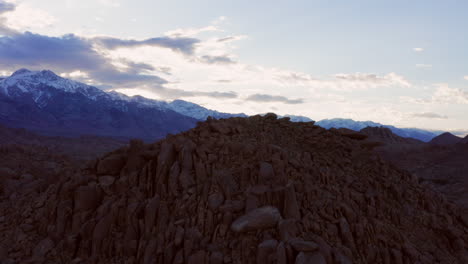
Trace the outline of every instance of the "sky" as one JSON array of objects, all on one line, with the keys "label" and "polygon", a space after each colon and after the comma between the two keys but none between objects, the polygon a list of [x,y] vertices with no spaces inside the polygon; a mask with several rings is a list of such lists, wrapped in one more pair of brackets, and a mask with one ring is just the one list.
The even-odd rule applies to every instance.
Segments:
[{"label": "sky", "polygon": [[50,69],[62,76],[110,90],[162,100],[184,99],[218,111],[251,114],[270,112],[306,116],[316,120],[339,117],[374,121],[395,126],[447,130],[468,130],[468,40],[466,36],[468,1],[416,0],[412,1],[354,0],[227,1],[223,0],[173,1],[137,0],[0,0],[0,75],[6,76],[20,68],[35,70]]}]

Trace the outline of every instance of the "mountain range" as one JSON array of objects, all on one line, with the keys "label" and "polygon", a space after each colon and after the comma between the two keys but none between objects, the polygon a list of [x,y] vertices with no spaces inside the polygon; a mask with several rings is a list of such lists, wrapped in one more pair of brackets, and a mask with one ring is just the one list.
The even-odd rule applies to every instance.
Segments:
[{"label": "mountain range", "polygon": [[359,131],[367,127],[382,127],[389,128],[392,132],[401,137],[408,138],[412,138],[420,140],[425,142],[429,142],[433,138],[443,133],[445,131],[432,131],[415,128],[398,128],[394,126],[389,125],[385,125],[378,123],[370,121],[355,121],[351,119],[336,118],[332,119],[326,119],[316,122],[316,124],[327,129],[334,128],[345,128],[357,131]]},{"label": "mountain range", "polygon": [[[248,117],[244,113],[235,114],[218,112],[193,103],[182,100],[175,100],[171,102],[150,99],[139,96],[129,96],[113,91],[105,91],[95,87],[61,77],[49,70],[35,71],[20,69],[7,78],[0,78],[0,123],[8,126],[25,128],[48,135],[75,136],[86,134],[127,138],[141,138],[147,140],[159,139],[170,133],[176,133],[190,129],[199,121],[207,120],[208,115],[216,119],[234,117]],[[334,118],[319,121],[315,123],[325,128],[345,128],[358,131],[366,127],[387,127],[394,133],[402,137],[413,138],[426,142],[444,132],[440,131],[430,131],[413,128],[399,128],[369,121],[356,121],[349,119]],[[285,115],[295,122],[312,122],[310,118],[302,116]]]}]

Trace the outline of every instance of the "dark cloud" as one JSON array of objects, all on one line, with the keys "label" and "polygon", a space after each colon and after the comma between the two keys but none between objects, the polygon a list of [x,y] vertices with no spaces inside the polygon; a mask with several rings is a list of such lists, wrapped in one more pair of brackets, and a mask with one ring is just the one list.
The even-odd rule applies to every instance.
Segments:
[{"label": "dark cloud", "polygon": [[246,98],[246,100],[250,101],[261,102],[279,102],[287,104],[300,104],[304,103],[304,100],[302,99],[290,99],[284,96],[278,96],[263,94],[253,94]]},{"label": "dark cloud", "polygon": [[232,36],[227,37],[221,38],[216,41],[221,42],[231,41],[236,39],[236,37]]},{"label": "dark cloud", "polygon": [[438,119],[448,119],[448,116],[444,115],[436,114],[438,113],[429,112],[426,112],[422,113],[417,113],[413,114],[413,117],[421,118]]},{"label": "dark cloud", "polygon": [[222,80],[217,80],[217,82],[222,83],[231,83],[232,81],[233,80],[228,80],[220,79]]},{"label": "dark cloud", "polygon": [[174,38],[170,37],[162,37],[152,38],[144,40],[127,40],[115,38],[105,37],[98,37],[93,40],[108,49],[114,49],[124,47],[156,46],[161,47],[168,48],[174,51],[189,55],[193,54],[194,49],[196,44],[200,42],[200,39],[182,37],[178,37]]},{"label": "dark cloud", "polygon": [[15,5],[11,3],[3,2],[5,1],[0,1],[0,14],[7,12],[12,11],[15,9]]},{"label": "dark cloud", "polygon": [[155,69],[151,65],[127,61],[123,61],[128,67],[123,70],[119,69],[112,65],[108,59],[93,49],[93,44],[91,40],[79,37],[72,34],[59,37],[52,37],[27,32],[10,36],[0,37],[0,67],[14,71],[15,69],[24,67],[29,68],[50,69],[61,72],[70,72],[80,70],[88,73],[91,79],[108,86],[117,85],[130,86],[139,85],[150,82],[156,84],[163,84],[168,82],[157,76],[140,73],[144,70],[151,70]]},{"label": "dark cloud", "polygon": [[205,55],[201,57],[202,62],[210,64],[231,64],[236,62],[232,60],[229,57],[225,56],[213,56]]}]

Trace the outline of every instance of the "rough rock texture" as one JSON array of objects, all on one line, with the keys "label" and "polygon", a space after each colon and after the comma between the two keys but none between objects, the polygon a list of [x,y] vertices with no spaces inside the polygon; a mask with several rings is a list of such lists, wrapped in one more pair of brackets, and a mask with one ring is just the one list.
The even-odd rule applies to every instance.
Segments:
[{"label": "rough rock texture", "polygon": [[460,139],[449,133],[445,133],[428,143],[422,142],[412,139],[400,137],[392,133],[387,128],[365,128],[359,132],[368,136],[366,145],[372,145],[376,147],[375,150],[379,155],[399,168],[406,170],[412,174],[420,183],[441,193],[450,201],[455,203],[462,207],[466,215],[468,215],[468,145],[461,142],[456,143]]},{"label": "rough rock texture", "polygon": [[[292,123],[286,118],[277,120],[275,114],[261,116],[202,122],[194,129],[150,145],[135,141],[128,147],[110,153],[80,173],[66,174],[42,188],[36,188],[27,193],[28,186],[0,198],[0,258],[7,263],[298,263],[468,263],[468,223],[457,207],[438,194],[422,186],[408,174],[388,164],[362,146],[362,141],[352,137],[344,136],[339,131],[328,131],[309,123]],[[117,173],[108,164],[113,164],[120,169]],[[262,219],[251,219],[258,215]]]}]

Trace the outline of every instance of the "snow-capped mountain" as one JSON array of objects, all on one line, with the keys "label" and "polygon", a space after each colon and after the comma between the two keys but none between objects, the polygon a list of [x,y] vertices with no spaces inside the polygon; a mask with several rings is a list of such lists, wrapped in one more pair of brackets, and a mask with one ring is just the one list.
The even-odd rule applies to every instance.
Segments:
[{"label": "snow-capped mountain", "polygon": [[38,71],[30,71],[26,69],[20,69],[10,76],[0,81],[0,91],[2,91],[4,95],[11,96],[20,96],[23,94],[28,94],[32,95],[33,100],[37,102],[42,100],[45,97],[50,95],[46,92],[47,88],[54,88],[61,91],[71,93],[77,93],[82,94],[91,99],[95,100],[106,93],[95,87],[67,79],[63,78],[48,70]]},{"label": "snow-capped mountain", "polygon": [[136,137],[150,140],[163,137],[168,133],[177,133],[194,127],[197,120],[188,116],[180,114],[168,108],[166,102],[148,99],[140,96],[129,97],[115,92],[106,92],[95,87],[63,78],[50,71],[31,71],[22,68],[10,76],[0,81],[0,123],[13,127],[21,127],[52,135],[73,136],[88,134],[123,137],[131,138]]},{"label": "snow-capped mountain", "polygon": [[310,118],[304,116],[290,115],[284,115],[284,117],[289,117],[290,119],[290,121],[295,122],[310,122],[315,121]]},{"label": "snow-capped mountain", "polygon": [[225,113],[212,110],[205,108],[197,104],[189,102],[182,100],[175,100],[168,104],[168,108],[181,114],[192,117],[199,120],[206,120],[210,116],[217,119],[223,118],[238,117],[246,117],[248,116],[242,113],[236,114]]},{"label": "snow-capped mountain", "polygon": [[316,124],[327,129],[334,128],[345,128],[353,130],[358,131],[366,127],[385,127],[390,129],[394,133],[399,136],[407,138],[414,138],[425,142],[429,142],[433,138],[443,133],[442,131],[430,131],[421,129],[413,128],[399,128],[389,125],[385,125],[378,123],[370,121],[355,121],[351,119],[335,118],[333,119],[326,119],[316,122]]}]

